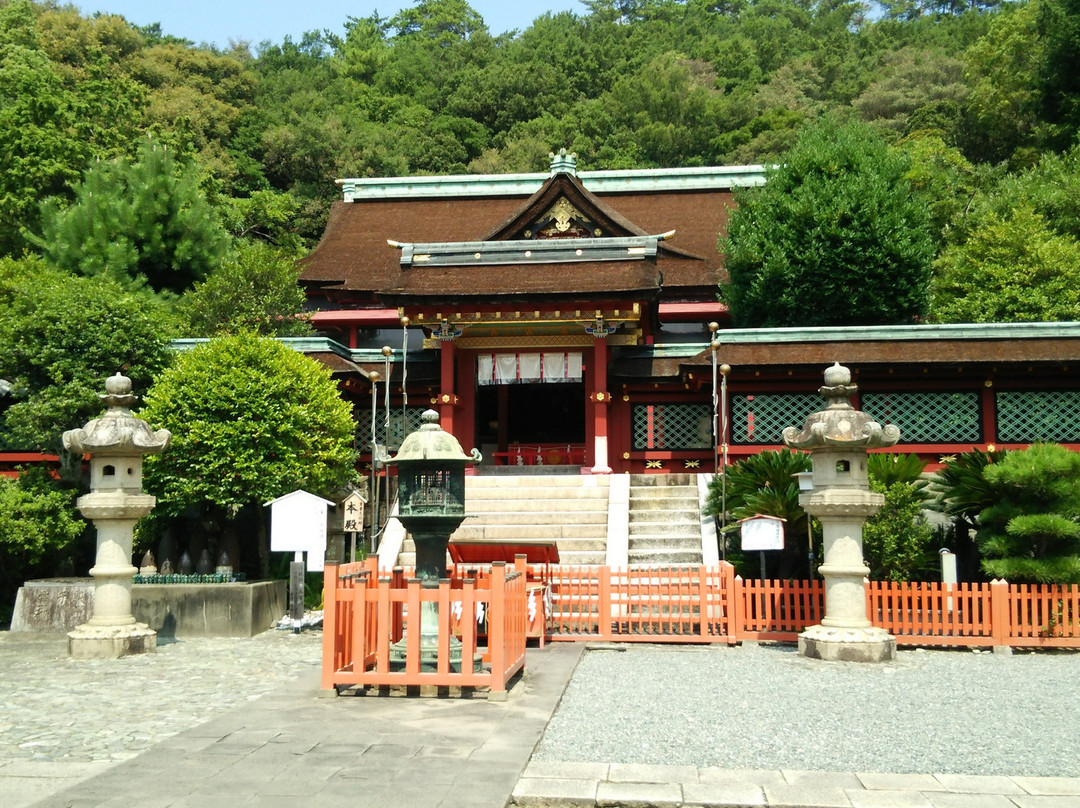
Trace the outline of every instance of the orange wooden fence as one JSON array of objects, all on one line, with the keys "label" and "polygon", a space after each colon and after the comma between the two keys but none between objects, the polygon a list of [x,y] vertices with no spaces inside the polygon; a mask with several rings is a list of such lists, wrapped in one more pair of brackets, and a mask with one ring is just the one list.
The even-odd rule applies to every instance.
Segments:
[{"label": "orange wooden fence", "polygon": [[[542,603],[544,632],[550,640],[676,643],[735,643],[748,640],[794,641],[803,629],[821,622],[824,611],[824,588],[821,581],[742,580],[731,566],[612,569],[604,566],[536,565],[529,568],[521,557],[511,569],[504,564],[459,566],[435,588],[423,588],[398,567],[391,576],[380,577],[374,562],[327,567],[324,582],[323,688],[350,685],[440,685],[485,686],[504,692],[508,680],[524,666],[527,625],[536,625],[528,613]],[[899,645],[1062,647],[1080,647],[1080,586],[1030,586],[999,582],[962,584],[866,582],[867,613],[872,623],[895,636]],[[421,603],[439,604],[439,648],[435,667],[422,663],[419,642]],[[459,671],[450,669],[449,636],[459,637],[463,661]],[[406,636],[405,663],[393,666],[389,646]],[[487,664],[477,671],[467,661],[482,657]],[[536,581],[543,583],[543,599],[537,597]],[[526,578],[534,582],[527,592]]]},{"label": "orange wooden fence", "polygon": [[[494,692],[505,692],[507,683],[525,664],[526,579],[522,570],[508,569],[504,563],[496,562],[482,583],[473,579],[441,580],[437,587],[422,587],[419,580],[393,576],[378,577],[374,558],[359,564],[327,565],[324,574],[324,602],[322,688],[328,690],[341,686],[411,686],[418,685],[487,687]],[[421,654],[421,615],[424,602],[438,605],[438,646],[435,660],[424,661]],[[475,616],[479,612],[486,617],[486,646],[481,646]],[[461,663],[455,667],[451,661],[451,635],[460,642]],[[390,647],[404,637],[404,659],[395,662]]]},{"label": "orange wooden fence", "polygon": [[736,642],[729,626],[729,597],[733,570],[732,566],[613,569],[608,567],[553,565],[548,583],[550,610],[548,615],[549,637],[554,640],[600,640],[689,643]]}]

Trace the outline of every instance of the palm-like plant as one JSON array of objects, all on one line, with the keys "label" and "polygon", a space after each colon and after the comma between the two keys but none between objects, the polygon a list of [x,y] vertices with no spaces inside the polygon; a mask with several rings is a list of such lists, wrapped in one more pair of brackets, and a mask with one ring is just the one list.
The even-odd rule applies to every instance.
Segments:
[{"label": "palm-like plant", "polygon": [[[807,515],[799,504],[799,487],[793,475],[810,470],[811,462],[809,455],[785,450],[765,451],[742,460],[726,471],[726,495],[728,534],[723,540],[730,541],[730,534],[739,520],[759,515],[767,515],[784,519],[787,540],[779,562],[778,574],[782,576],[806,572],[806,564],[801,561],[803,554],[801,537],[807,536]],[[722,479],[718,476],[711,481],[705,511],[719,517],[723,511]],[[742,560],[728,549],[728,557],[740,569]]]},{"label": "palm-like plant", "polygon": [[983,475],[987,467],[1004,459],[1005,451],[984,452],[976,449],[958,456],[946,459],[943,468],[939,470],[929,485],[929,491],[932,497],[927,507],[953,517],[973,531],[979,527],[978,515],[999,500],[999,492]]}]

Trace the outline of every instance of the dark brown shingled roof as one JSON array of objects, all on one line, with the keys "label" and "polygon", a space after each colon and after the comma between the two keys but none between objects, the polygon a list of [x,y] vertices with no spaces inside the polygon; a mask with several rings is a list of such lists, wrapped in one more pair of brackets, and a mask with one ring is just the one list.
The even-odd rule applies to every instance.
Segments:
[{"label": "dark brown shingled roof", "polygon": [[[669,192],[591,195],[576,178],[559,173],[531,197],[386,199],[334,203],[322,240],[312,253],[303,259],[301,280],[305,285],[377,296],[389,305],[399,305],[412,298],[492,298],[505,294],[554,298],[602,292],[629,293],[652,298],[662,280],[664,299],[684,299],[713,294],[721,273],[716,237],[725,226],[732,195],[725,192]],[[675,229],[675,236],[661,244],[655,261],[640,261],[439,269],[402,268],[399,251],[386,243],[388,238],[402,243],[483,241],[494,235],[508,236],[538,208],[555,200],[561,191],[616,231],[629,235],[660,234]]]}]

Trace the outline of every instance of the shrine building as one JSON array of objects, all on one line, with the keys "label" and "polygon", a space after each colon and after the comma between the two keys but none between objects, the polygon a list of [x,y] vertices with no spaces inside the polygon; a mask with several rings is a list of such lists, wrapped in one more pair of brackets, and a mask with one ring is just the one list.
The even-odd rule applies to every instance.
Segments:
[{"label": "shrine building", "polygon": [[[1080,323],[823,328],[733,329],[717,293],[725,272],[716,239],[724,233],[736,190],[766,181],[761,166],[577,172],[574,154],[553,154],[550,173],[339,180],[343,197],[333,205],[322,241],[302,262],[302,278],[320,337],[297,341],[298,347],[329,365],[357,414],[359,447],[370,455],[372,441],[395,449],[427,408],[437,408],[443,428],[484,453],[484,466],[549,466],[589,474],[714,471],[722,455],[733,461],[764,449],[782,448],[781,431],[819,408],[821,371],[836,360],[851,368],[860,390],[853,403],[881,422],[899,425],[902,441],[893,451],[918,453],[935,466],[941,457],[977,448],[1022,446],[1039,439],[1080,447]],[[806,305],[842,305],[842,301],[816,300]]]}]

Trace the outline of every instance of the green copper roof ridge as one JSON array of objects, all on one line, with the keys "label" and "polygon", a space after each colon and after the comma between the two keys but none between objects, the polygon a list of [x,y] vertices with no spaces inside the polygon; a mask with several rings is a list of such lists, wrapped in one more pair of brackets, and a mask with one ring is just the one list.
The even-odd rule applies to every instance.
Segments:
[{"label": "green copper roof ridge", "polygon": [[527,250],[545,252],[558,252],[574,247],[607,247],[640,246],[646,245],[653,241],[664,240],[668,234],[620,236],[606,238],[589,237],[585,238],[526,239],[492,241],[448,242],[393,242],[392,246],[412,248],[416,251],[430,252],[449,251],[482,251],[511,252],[521,250]]},{"label": "green copper roof ridge", "polygon": [[[438,175],[377,178],[342,178],[335,181],[342,187],[344,200],[448,196],[528,196],[537,191],[552,175],[548,173],[520,173],[516,174]],[[576,175],[590,192],[597,193],[728,188],[758,185],[764,182],[765,167],[760,165],[579,171]]]},{"label": "green copper roof ridge", "polygon": [[1080,338],[1080,322],[1040,322],[1036,323],[951,324],[888,325],[884,326],[826,326],[719,330],[714,337],[723,344],[747,344],[773,342],[875,341],[893,341],[943,339],[956,340],[1027,339],[1063,337]]}]

